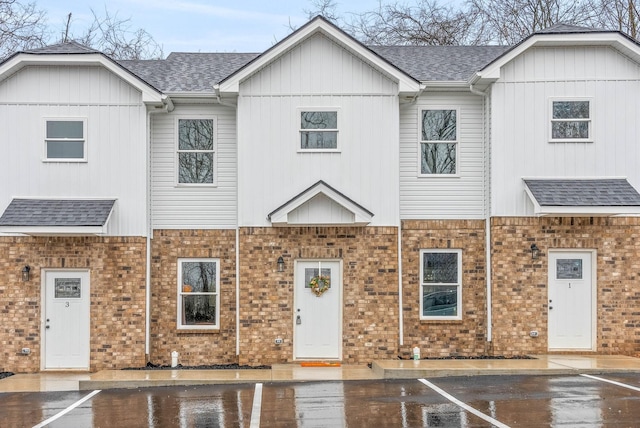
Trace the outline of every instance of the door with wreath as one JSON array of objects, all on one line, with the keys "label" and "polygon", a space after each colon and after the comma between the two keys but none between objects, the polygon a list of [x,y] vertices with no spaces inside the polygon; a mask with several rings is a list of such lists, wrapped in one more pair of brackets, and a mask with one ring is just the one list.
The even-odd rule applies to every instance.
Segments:
[{"label": "door with wreath", "polygon": [[295,269],[294,318],[294,358],[298,360],[341,360],[342,332],[342,281],[341,262],[333,260],[315,260],[313,261],[297,261]]}]

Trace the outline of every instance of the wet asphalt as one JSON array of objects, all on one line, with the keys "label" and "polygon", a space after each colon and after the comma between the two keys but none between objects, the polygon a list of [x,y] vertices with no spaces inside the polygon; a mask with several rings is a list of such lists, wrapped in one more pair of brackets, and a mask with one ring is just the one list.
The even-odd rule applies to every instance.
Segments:
[{"label": "wet asphalt", "polygon": [[381,380],[333,382],[279,383],[107,390],[90,392],[84,391],[37,393],[0,393],[0,427],[134,427],[424,427],[569,427],[640,427],[640,373],[590,376],[488,376],[443,378],[420,380]]}]

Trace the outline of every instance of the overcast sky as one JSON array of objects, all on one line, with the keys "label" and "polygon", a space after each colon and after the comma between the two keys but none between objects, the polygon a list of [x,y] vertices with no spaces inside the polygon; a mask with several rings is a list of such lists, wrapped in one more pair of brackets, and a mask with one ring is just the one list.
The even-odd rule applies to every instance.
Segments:
[{"label": "overcast sky", "polygon": [[[117,12],[119,19],[131,18],[131,29],[144,28],[162,46],[166,56],[171,52],[262,52],[290,33],[289,23],[298,27],[307,21],[304,11],[313,8],[308,0],[226,0],[222,1],[190,0],[109,0],[107,7],[104,1],[78,0],[34,0],[39,8],[46,11],[49,25],[55,31],[62,31],[68,13],[72,13],[72,33],[80,33],[92,20],[91,8],[103,15],[105,6],[113,16]],[[343,15],[352,12],[358,13],[375,9],[378,5],[378,0],[337,0],[338,12]]]}]

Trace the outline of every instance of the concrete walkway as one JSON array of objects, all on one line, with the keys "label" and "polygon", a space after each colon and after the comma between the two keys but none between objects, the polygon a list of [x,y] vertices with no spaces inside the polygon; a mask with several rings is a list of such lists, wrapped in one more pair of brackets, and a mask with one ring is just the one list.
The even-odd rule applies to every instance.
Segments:
[{"label": "concrete walkway", "polygon": [[592,356],[582,355],[537,355],[532,359],[504,360],[385,360],[373,362],[372,367],[352,365],[337,367],[302,367],[296,363],[272,365],[272,369],[248,370],[106,370],[95,373],[42,372],[35,374],[19,374],[0,380],[0,393],[13,392],[69,391],[120,388],[136,388],[158,386],[198,385],[231,383],[337,381],[380,379],[430,378],[448,376],[504,375],[560,375],[640,372],[640,358],[605,355]]}]

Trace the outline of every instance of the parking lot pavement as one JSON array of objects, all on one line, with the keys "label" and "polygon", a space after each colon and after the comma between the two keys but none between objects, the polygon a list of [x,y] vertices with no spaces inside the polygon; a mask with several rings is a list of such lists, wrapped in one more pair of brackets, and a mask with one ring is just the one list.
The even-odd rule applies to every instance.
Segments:
[{"label": "parking lot pavement", "polygon": [[15,427],[49,426],[54,427],[248,427],[413,427],[436,426],[475,427],[534,427],[565,426],[598,427],[602,426],[633,427],[640,421],[640,373],[611,375],[515,376],[483,376],[398,380],[332,381],[193,386],[40,393],[0,393],[0,426]]}]

